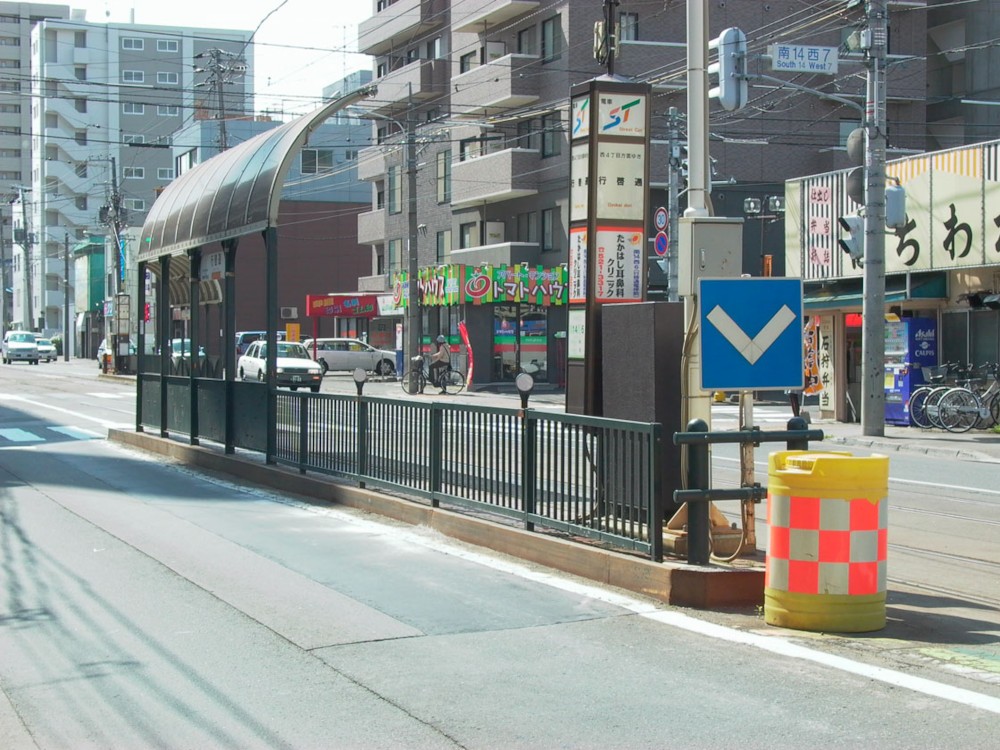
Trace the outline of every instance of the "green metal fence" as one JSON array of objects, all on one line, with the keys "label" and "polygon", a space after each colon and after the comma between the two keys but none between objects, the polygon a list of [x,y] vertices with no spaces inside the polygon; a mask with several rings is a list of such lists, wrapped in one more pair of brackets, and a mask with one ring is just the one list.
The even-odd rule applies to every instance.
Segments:
[{"label": "green metal fence", "polygon": [[528,529],[547,528],[647,554],[661,561],[663,510],[660,492],[659,442],[661,438],[659,425],[547,412],[441,403],[418,403],[382,398],[277,392],[276,460],[300,469],[345,477],[363,486],[378,487],[428,499],[433,504],[475,510],[515,520]]}]

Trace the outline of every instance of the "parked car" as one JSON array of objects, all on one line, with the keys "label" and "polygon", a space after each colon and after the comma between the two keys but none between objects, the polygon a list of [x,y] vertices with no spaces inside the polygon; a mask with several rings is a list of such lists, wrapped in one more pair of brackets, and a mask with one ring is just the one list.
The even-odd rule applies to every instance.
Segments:
[{"label": "parked car", "polygon": [[362,341],[351,338],[320,338],[318,339],[308,339],[302,342],[312,357],[315,348],[315,357],[323,369],[324,374],[329,371],[353,371],[359,367],[367,371],[386,376],[394,374],[396,355],[394,351],[377,349]]},{"label": "parked car", "polygon": [[[294,391],[301,387],[308,387],[314,393],[320,390],[323,373],[320,365],[312,359],[309,353],[302,344],[294,342],[277,342],[276,371],[277,385],[287,387]],[[262,340],[251,343],[245,354],[238,359],[237,374],[240,380],[254,380],[258,382],[266,382],[267,342]]]},{"label": "parked car", "polygon": [[15,361],[26,361],[37,366],[39,359],[39,351],[36,341],[36,337],[33,333],[25,331],[7,331],[4,336],[2,344],[2,360],[4,364],[10,364]]},{"label": "parked car", "polygon": [[[266,331],[244,331],[236,333],[236,354],[237,358],[245,354],[250,345],[255,341],[266,339]],[[282,341],[285,337],[285,331],[277,331],[277,340]]]},{"label": "parked car", "polygon": [[36,338],[36,342],[39,354],[39,359],[48,362],[53,361],[57,359],[57,353],[56,348],[49,338]]}]

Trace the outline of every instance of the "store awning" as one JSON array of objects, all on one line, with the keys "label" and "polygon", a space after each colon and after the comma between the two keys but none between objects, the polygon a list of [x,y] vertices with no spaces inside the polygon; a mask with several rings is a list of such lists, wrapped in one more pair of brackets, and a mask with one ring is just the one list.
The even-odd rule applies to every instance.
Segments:
[{"label": "store awning", "polygon": [[[804,306],[807,313],[825,310],[862,308],[864,302],[863,283],[861,278],[831,282],[818,289],[807,288],[804,292]],[[885,304],[905,302],[916,299],[947,299],[947,276],[941,272],[932,272],[927,274],[911,275],[908,289],[906,276],[892,276],[886,278]]]}]

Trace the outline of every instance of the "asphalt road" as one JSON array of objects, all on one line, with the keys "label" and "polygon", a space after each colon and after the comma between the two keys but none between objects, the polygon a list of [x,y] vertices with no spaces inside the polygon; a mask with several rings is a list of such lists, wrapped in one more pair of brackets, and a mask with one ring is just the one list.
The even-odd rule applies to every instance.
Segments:
[{"label": "asphalt road", "polygon": [[[752,615],[683,611],[452,542],[431,532],[342,509],[317,506],[122,449],[102,439],[101,429],[129,422],[130,392],[119,383],[89,380],[57,364],[0,369],[0,748],[164,747],[411,747],[520,748],[713,747],[734,742],[745,748],[993,747],[1000,724],[1000,684],[929,659],[904,666],[874,638],[846,640],[770,629]],[[996,643],[997,629],[976,632],[981,642]]]}]

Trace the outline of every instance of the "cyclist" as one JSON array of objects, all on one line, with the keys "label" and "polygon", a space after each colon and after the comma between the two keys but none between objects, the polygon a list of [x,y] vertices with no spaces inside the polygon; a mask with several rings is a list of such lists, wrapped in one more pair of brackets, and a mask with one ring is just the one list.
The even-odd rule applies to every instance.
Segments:
[{"label": "cyclist", "polygon": [[441,388],[440,393],[446,393],[443,380],[444,374],[450,367],[450,350],[444,335],[439,335],[436,339],[436,348],[430,359],[431,363],[429,367],[430,379],[431,383]]}]

